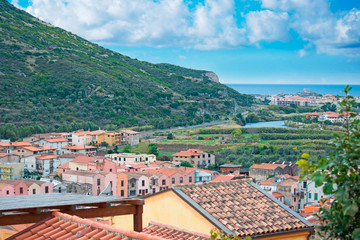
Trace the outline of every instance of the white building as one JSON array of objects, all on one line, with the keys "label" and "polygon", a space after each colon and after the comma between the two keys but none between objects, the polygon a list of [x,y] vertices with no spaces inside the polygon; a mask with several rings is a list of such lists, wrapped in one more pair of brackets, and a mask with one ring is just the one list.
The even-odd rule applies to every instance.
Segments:
[{"label": "white building", "polygon": [[153,154],[143,154],[125,153],[117,153],[113,154],[109,154],[104,156],[110,159],[118,165],[122,165],[141,164],[146,164],[151,163],[156,161],[156,156]]},{"label": "white building", "polygon": [[79,131],[72,132],[71,135],[71,143],[74,145],[88,145],[93,142],[93,136],[90,131],[89,131],[77,130]]}]

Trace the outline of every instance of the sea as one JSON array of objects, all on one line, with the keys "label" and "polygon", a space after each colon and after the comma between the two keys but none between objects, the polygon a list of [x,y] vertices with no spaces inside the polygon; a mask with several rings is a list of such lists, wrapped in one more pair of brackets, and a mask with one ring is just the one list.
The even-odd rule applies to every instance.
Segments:
[{"label": "sea", "polygon": [[[280,93],[287,94],[295,94],[299,92],[303,92],[305,88],[306,89],[310,89],[311,92],[319,93],[323,95],[328,94],[343,96],[345,95],[344,92],[345,85],[306,85],[298,84],[300,85],[294,84],[226,84],[227,86],[232,88],[240,93],[254,95],[276,95]],[[350,85],[353,89],[348,93],[352,96],[360,96],[360,85]]]}]

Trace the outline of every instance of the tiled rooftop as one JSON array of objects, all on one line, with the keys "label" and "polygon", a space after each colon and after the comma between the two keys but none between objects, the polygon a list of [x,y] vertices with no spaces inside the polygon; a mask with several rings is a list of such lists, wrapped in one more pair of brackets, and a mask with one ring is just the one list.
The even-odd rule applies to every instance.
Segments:
[{"label": "tiled rooftop", "polygon": [[217,176],[213,179],[209,182],[212,182],[227,181],[229,181],[235,177],[236,176],[228,175],[219,175]]},{"label": "tiled rooftop", "polygon": [[284,206],[272,197],[248,182],[240,181],[229,181],[227,182],[213,182],[189,185],[177,186],[176,189],[178,189],[198,204],[213,217],[224,225],[228,229],[235,234],[239,236],[252,236],[285,231],[301,229],[309,227],[309,225],[305,224],[306,221]]},{"label": "tiled rooftop", "polygon": [[166,239],[187,240],[206,240],[210,239],[210,235],[205,234],[192,231],[185,229],[179,228],[171,225],[150,221],[149,226],[143,229],[143,232],[146,233],[156,236],[158,236]]},{"label": "tiled rooftop", "polygon": [[55,137],[57,138],[48,138],[44,139],[45,141],[50,142],[65,142],[69,141],[65,139],[60,137]]},{"label": "tiled rooftop", "polygon": [[286,165],[279,164],[263,163],[261,164],[254,164],[249,168],[254,169],[263,169],[274,170],[278,167],[286,167]]},{"label": "tiled rooftop", "polygon": [[53,240],[70,240],[77,239],[85,240],[89,239],[94,240],[119,240],[123,239],[164,240],[163,238],[145,233],[141,233],[133,231],[117,228],[87,219],[58,212],[54,212],[52,217],[35,224],[8,238],[10,240],[14,239],[19,240],[27,239],[25,240],[46,240],[44,239]]}]

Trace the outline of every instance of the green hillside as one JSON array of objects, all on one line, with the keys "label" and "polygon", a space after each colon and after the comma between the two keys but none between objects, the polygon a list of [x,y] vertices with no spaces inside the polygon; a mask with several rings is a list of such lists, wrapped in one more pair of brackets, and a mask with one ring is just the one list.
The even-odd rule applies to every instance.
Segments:
[{"label": "green hillside", "polygon": [[143,61],[139,61],[109,50],[66,31],[41,21],[23,11],[16,8],[4,0],[0,0],[0,126],[6,123],[13,123],[18,126],[26,126],[36,124],[40,124],[50,130],[66,131],[71,127],[84,126],[80,123],[85,123],[92,128],[101,127],[123,127],[149,125],[159,128],[212,121],[223,118],[240,111],[242,106],[248,106],[252,104],[253,98],[249,96],[240,94],[234,90],[211,79],[210,72],[188,69],[168,64],[153,64]]}]

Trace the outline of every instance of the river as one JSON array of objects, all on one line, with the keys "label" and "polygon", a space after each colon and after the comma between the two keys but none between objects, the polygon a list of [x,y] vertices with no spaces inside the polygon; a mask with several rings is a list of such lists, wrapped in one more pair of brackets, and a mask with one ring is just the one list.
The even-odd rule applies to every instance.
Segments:
[{"label": "river", "polygon": [[285,125],[285,121],[268,121],[266,122],[249,123],[248,123],[243,127],[267,127],[284,128],[290,128]]}]

